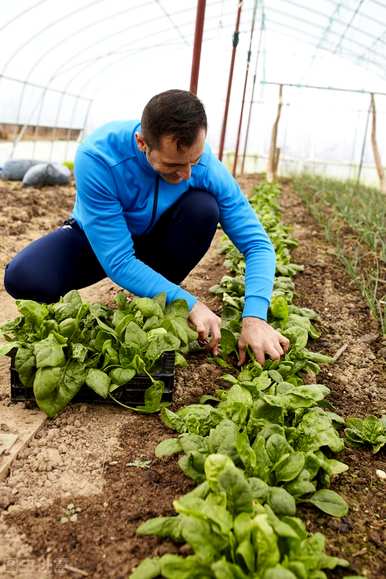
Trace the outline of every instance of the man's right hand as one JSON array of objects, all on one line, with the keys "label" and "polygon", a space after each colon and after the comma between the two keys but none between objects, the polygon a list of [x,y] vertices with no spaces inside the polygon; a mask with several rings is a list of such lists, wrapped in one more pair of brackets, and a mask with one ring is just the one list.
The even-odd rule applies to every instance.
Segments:
[{"label": "man's right hand", "polygon": [[221,319],[215,314],[203,303],[198,301],[193,307],[190,313],[189,318],[199,335],[199,339],[207,341],[210,338],[209,346],[214,356],[219,354],[219,345],[221,337]]}]

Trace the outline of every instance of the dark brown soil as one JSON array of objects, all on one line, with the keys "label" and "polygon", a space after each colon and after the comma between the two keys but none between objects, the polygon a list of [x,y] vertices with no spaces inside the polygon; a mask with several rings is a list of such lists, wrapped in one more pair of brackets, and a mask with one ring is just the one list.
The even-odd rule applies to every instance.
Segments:
[{"label": "dark brown soil", "polygon": [[[120,425],[119,442],[101,466],[104,483],[103,492],[88,495],[76,491],[76,478],[70,498],[57,494],[49,504],[13,510],[11,506],[5,520],[8,529],[15,529],[29,547],[30,561],[45,562],[48,573],[44,577],[80,577],[79,569],[95,579],[122,579],[143,558],[179,549],[171,543],[152,538],[137,538],[134,531],[141,522],[151,517],[173,513],[173,499],[190,489],[192,484],[180,471],[175,459],[159,460],[154,458],[154,448],[160,440],[172,435],[155,416],[116,413]],[[294,234],[301,242],[294,255],[296,262],[304,264],[305,270],[296,279],[296,303],[316,309],[321,317],[322,338],[314,347],[333,354],[345,343],[347,348],[336,364],[323,371],[316,379],[332,388],[330,400],[335,410],[345,416],[351,415],[380,414],[386,407],[384,360],[377,354],[382,345],[376,321],[371,319],[358,291],[335,258],[334,248],[325,242],[321,231],[297,197],[287,188],[283,199],[284,219],[294,225]],[[373,579],[386,577],[382,534],[384,482],[376,476],[376,469],[386,470],[385,453],[374,456],[369,452],[348,449],[341,455],[351,469],[334,482],[333,488],[342,494],[350,504],[349,515],[341,520],[317,514],[311,509],[304,509],[309,528],[326,533],[329,552],[346,558],[352,562],[352,571]],[[176,406],[193,402],[203,393],[214,391],[221,370],[207,362],[204,354],[196,354],[187,369],[179,370],[176,383]],[[214,249],[208,262],[186,281],[189,288],[216,309],[217,304],[207,291],[223,274],[222,260]],[[69,420],[73,416],[81,416],[75,408],[63,414],[62,418],[48,424],[39,436],[42,445],[48,445],[49,432],[55,428],[72,446],[77,426]],[[79,509],[76,521],[61,522],[70,502]],[[85,443],[90,444],[96,434],[91,428],[83,434]],[[149,468],[128,466],[134,460],[150,461]],[[28,480],[28,463],[18,459],[23,476]],[[257,181],[254,177],[243,183],[246,189]],[[11,249],[8,244],[3,253],[9,257]],[[42,572],[25,576],[44,576]],[[19,576],[10,572],[5,578]],[[18,248],[23,240],[16,237]],[[46,472],[40,475],[45,482]]]}]

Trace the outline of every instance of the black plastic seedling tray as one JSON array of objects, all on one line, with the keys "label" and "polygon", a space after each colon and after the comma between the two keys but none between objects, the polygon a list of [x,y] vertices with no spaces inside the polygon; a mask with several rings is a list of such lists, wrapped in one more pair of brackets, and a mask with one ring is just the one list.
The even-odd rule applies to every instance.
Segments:
[{"label": "black plastic seedling tray", "polygon": [[[144,403],[144,395],[145,391],[151,384],[150,378],[146,375],[136,375],[130,382],[119,387],[112,394],[116,400],[125,404],[132,405],[139,405]],[[160,357],[158,369],[153,375],[154,379],[163,381],[165,386],[162,400],[171,402],[173,394],[175,363],[175,352],[166,352]],[[18,373],[14,367],[14,363],[16,350],[10,353],[11,361],[10,375],[11,381],[11,401],[15,402],[22,401],[35,401],[32,388],[26,388],[21,384]],[[112,398],[105,399],[99,396],[85,384],[71,402],[96,403],[113,403]]]}]

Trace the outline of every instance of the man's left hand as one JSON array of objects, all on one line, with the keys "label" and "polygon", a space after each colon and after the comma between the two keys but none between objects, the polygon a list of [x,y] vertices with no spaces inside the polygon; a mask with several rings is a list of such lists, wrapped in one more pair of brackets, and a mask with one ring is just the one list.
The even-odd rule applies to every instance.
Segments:
[{"label": "man's left hand", "polygon": [[239,340],[239,364],[242,365],[246,362],[246,349],[249,345],[260,365],[264,365],[266,353],[272,360],[279,360],[284,353],[288,351],[290,344],[289,340],[263,320],[259,318],[251,317],[243,318],[241,334]]}]

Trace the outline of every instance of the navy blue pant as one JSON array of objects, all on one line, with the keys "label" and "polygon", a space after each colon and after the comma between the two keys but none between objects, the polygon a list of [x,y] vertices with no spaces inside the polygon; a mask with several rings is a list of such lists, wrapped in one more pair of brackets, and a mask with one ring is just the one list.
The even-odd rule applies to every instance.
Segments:
[{"label": "navy blue pant", "polygon": [[[33,242],[16,255],[6,267],[4,279],[5,288],[10,295],[18,299],[28,299],[48,303],[56,302],[62,296],[70,290],[84,288],[106,277],[106,274],[94,253],[83,231],[76,223],[65,225]],[[173,282],[179,284],[201,259],[208,249],[215,233],[219,217],[219,208],[214,196],[205,191],[190,189],[170,208],[160,218],[148,234],[133,238],[136,257]]]}]

